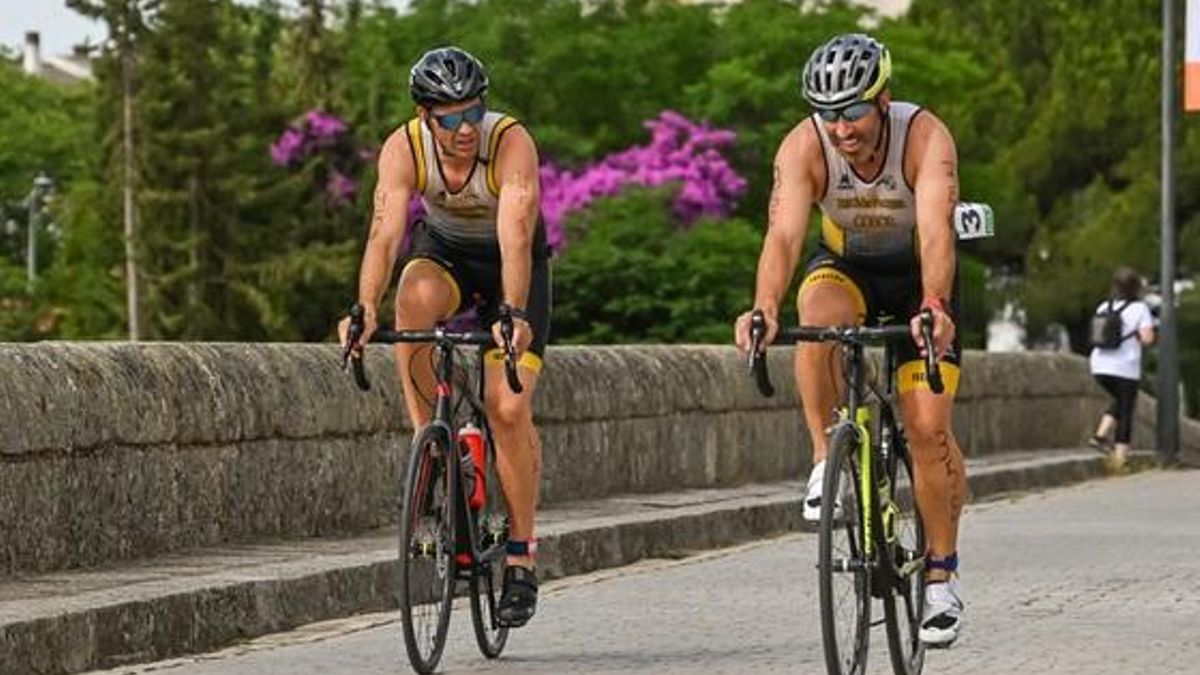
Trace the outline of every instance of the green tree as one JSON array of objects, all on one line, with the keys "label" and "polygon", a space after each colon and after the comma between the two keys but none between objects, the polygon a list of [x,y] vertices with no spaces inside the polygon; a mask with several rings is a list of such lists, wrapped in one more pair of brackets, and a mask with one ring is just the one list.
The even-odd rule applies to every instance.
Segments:
[{"label": "green tree", "polygon": [[755,270],[761,238],[756,228],[743,220],[702,221],[688,229],[680,229],[669,208],[674,188],[651,190],[633,187],[618,197],[597,201],[593,208],[567,219],[572,245],[554,262],[555,298],[553,333],[555,341],[572,343],[675,342],[729,342],[732,338],[732,318],[751,303]]},{"label": "green tree", "polygon": [[90,140],[94,134],[89,112],[94,89],[89,85],[59,86],[26,75],[10,62],[0,62],[0,336],[4,339],[29,339],[56,335],[58,319],[64,311],[63,304],[73,305],[69,290],[45,275],[56,266],[64,264],[60,250],[53,250],[55,241],[43,235],[38,241],[40,282],[31,295],[26,286],[26,242],[28,211],[25,199],[30,194],[34,175],[44,171],[56,181],[56,191],[47,208],[65,238],[71,242],[79,237],[69,209],[75,185],[92,174],[94,154]]}]

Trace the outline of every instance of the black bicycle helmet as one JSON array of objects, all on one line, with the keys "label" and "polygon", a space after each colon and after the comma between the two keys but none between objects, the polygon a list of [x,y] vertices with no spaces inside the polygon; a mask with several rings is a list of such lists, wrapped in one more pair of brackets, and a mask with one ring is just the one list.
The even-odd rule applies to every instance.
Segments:
[{"label": "black bicycle helmet", "polygon": [[885,87],[891,75],[891,61],[889,52],[883,44],[864,34],[853,33],[836,36],[815,50],[805,65],[801,78],[803,98],[815,108],[838,108],[859,101],[872,99]]},{"label": "black bicycle helmet", "polygon": [[410,92],[415,103],[424,106],[458,103],[483,95],[488,87],[488,78],[482,64],[471,54],[457,47],[450,46],[431,50],[422,55],[410,71]]}]

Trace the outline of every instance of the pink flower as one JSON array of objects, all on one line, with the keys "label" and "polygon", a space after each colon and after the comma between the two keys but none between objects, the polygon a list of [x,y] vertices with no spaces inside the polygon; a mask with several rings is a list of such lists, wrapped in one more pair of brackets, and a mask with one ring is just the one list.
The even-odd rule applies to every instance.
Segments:
[{"label": "pink flower", "polygon": [[644,124],[651,133],[650,143],[612,154],[574,173],[546,162],[541,168],[542,194],[542,211],[547,224],[551,247],[558,251],[565,243],[563,221],[570,213],[584,208],[597,198],[612,196],[630,184],[652,187],[674,182],[682,185],[672,209],[685,225],[703,216],[719,217],[728,213],[746,188],[746,183],[721,154],[720,150],[735,143],[736,135],[730,131],[711,128],[707,123],[695,124],[679,113],[668,110]]},{"label": "pink flower", "polygon": [[331,203],[335,205],[341,205],[352,202],[357,192],[357,184],[354,180],[337,170],[333,170],[330,174],[326,182],[326,193]]},{"label": "pink flower", "polygon": [[275,164],[281,166],[290,166],[298,160],[303,153],[305,141],[303,133],[299,130],[289,127],[271,147],[271,155]]}]

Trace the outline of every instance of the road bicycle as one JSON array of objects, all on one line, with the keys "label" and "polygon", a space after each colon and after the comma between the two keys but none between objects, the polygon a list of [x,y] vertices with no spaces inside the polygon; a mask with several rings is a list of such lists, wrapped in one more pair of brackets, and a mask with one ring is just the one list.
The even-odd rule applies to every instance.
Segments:
[{"label": "road bicycle", "polygon": [[[400,507],[399,548],[399,604],[406,651],[411,664],[418,673],[432,673],[437,666],[445,646],[453,602],[460,582],[466,583],[477,646],[486,658],[498,658],[506,645],[509,629],[497,620],[508,532],[508,520],[495,470],[495,444],[485,415],[483,373],[486,353],[496,347],[491,332],[452,330],[442,323],[429,330],[395,330],[382,326],[369,338],[372,343],[432,343],[436,390],[432,420],[416,433],[410,446],[408,467]],[[522,391],[512,347],[512,314],[501,308],[500,320],[505,343],[503,347],[507,384],[516,394]],[[461,346],[479,347],[474,379],[462,368],[456,369],[456,357]],[[342,362],[351,364],[356,384],[365,391],[371,388],[360,356],[353,355],[347,346]],[[356,344],[363,331],[363,308],[357,304],[351,308],[348,346]]]},{"label": "road bicycle", "polygon": [[[896,675],[920,675],[926,651],[919,638],[925,591],[925,533],[915,499],[912,463],[902,425],[895,413],[896,342],[912,339],[908,324],[873,327],[853,326],[818,327],[802,326],[780,330],[773,343],[834,342],[841,346],[844,387],[836,422],[830,427],[819,528],[818,568],[822,638],[828,675],[860,675],[865,671],[872,620],[873,599],[882,601],[891,662]],[[774,395],[763,348],[767,325],[762,311],[754,312],[751,319],[750,367],[761,394]],[[871,379],[866,344],[883,342],[883,391]],[[944,387],[933,349],[926,349],[924,374],[932,391],[941,393]],[[924,343],[932,346],[932,314],[925,310],[921,322]],[[872,429],[872,402],[878,409],[877,431]]]}]

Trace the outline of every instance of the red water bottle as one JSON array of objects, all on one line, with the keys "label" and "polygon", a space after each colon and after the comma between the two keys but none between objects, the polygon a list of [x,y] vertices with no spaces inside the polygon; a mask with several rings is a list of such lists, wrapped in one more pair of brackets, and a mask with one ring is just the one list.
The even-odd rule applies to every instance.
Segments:
[{"label": "red water bottle", "polygon": [[467,469],[474,473],[468,501],[469,507],[473,510],[481,509],[485,500],[485,478],[484,474],[485,460],[485,450],[482,430],[471,422],[467,422],[458,432],[459,443],[465,459],[469,459]]}]

